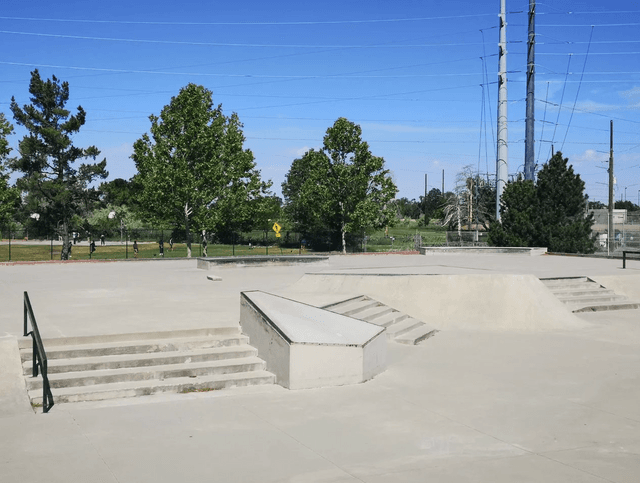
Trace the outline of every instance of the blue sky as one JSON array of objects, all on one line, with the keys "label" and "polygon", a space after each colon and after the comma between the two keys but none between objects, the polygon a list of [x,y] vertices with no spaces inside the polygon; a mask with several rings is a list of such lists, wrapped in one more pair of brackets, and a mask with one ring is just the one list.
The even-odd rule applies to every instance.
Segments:
[{"label": "blue sky", "polygon": [[[134,141],[149,129],[148,115],[158,113],[189,81],[209,87],[227,115],[236,111],[244,124],[245,146],[253,151],[263,178],[272,180],[277,194],[292,161],[311,147],[320,147],[325,131],[340,116],[360,124],[373,153],[384,158],[399,188],[399,197],[416,198],[424,193],[425,173],[430,188],[440,188],[444,169],[446,190],[452,189],[456,175],[465,165],[495,177],[498,16],[500,1],[374,1],[274,2],[130,1],[93,2],[5,0],[0,16],[0,109],[9,119],[11,95],[21,104],[27,103],[30,71],[37,67],[44,78],[53,75],[70,83],[70,107],[81,105],[87,112],[87,123],[74,140],[78,146],[96,145],[107,159],[111,179],[135,175],[135,166],[129,158]],[[565,154],[586,183],[590,199],[606,202],[610,119],[614,120],[617,197],[637,202],[640,196],[640,5],[633,1],[613,0],[609,2],[556,0],[537,4],[536,89],[536,159],[540,166],[548,159],[552,145]],[[509,93],[509,173],[515,175],[524,165],[525,78],[528,0],[507,0]],[[11,143],[14,147],[24,133],[19,128]]]}]

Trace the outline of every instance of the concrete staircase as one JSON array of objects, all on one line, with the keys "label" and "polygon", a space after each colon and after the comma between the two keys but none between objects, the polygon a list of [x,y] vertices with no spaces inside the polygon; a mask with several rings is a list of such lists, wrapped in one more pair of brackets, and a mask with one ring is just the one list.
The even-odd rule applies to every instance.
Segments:
[{"label": "concrete staircase", "polygon": [[618,295],[612,290],[606,288],[586,277],[572,277],[570,278],[558,278],[540,279],[550,291],[574,313],[582,312],[603,311],[640,308],[640,303],[628,300],[626,296]]},{"label": "concrete staircase", "polygon": [[[275,383],[275,376],[265,370],[265,362],[257,356],[257,350],[248,345],[248,337],[240,333],[239,327],[224,328],[184,330],[178,331],[47,339],[43,339],[48,361],[48,376],[55,403],[93,401],[165,393],[200,392],[238,386]],[[33,405],[42,404],[42,377],[32,378],[32,345],[30,337],[20,340],[20,352],[29,396]]]},{"label": "concrete staircase", "polygon": [[372,323],[386,328],[387,337],[399,343],[414,345],[434,335],[439,331],[424,323],[365,295],[355,297],[321,307],[323,309]]}]

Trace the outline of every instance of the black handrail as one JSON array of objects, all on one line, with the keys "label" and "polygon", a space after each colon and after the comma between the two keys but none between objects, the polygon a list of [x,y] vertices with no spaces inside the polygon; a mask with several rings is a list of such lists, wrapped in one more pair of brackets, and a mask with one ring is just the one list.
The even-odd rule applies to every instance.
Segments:
[{"label": "black handrail", "polygon": [[[43,378],[43,412],[47,413],[54,403],[47,374],[47,358],[30,301],[28,294],[25,290],[24,295],[24,337],[31,335],[33,340],[32,358],[33,362],[33,377],[38,377],[38,366]],[[28,318],[31,322],[32,330],[27,333],[28,325]]]}]

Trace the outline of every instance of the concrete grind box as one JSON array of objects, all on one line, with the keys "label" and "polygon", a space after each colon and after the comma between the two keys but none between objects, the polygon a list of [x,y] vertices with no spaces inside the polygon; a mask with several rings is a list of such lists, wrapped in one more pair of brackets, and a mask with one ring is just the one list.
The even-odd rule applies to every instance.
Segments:
[{"label": "concrete grind box", "polygon": [[382,327],[264,292],[241,292],[241,304],[240,323],[243,333],[249,336],[251,345],[257,348],[259,357],[266,361],[267,370],[275,374],[277,383],[289,389],[299,389],[361,383],[384,371],[386,367],[387,340],[384,327]]}]

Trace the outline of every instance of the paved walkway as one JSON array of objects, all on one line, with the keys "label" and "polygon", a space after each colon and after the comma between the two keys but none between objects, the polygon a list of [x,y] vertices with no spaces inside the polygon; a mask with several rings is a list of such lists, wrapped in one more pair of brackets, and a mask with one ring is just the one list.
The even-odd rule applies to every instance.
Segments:
[{"label": "paved walkway", "polygon": [[[470,274],[534,274],[541,277],[586,275],[615,278],[622,286],[639,287],[640,261],[623,272],[620,261],[571,257],[506,255],[378,256],[339,256],[319,265],[220,268],[210,272],[195,269],[196,261],[168,260],[100,263],[0,266],[0,480],[10,482],[142,482],[208,481],[313,482],[636,482],[640,471],[640,310],[581,315],[586,327],[574,330],[542,331],[445,330],[418,346],[389,345],[388,370],[365,384],[323,389],[289,391],[278,386],[243,388],[200,394],[166,395],[111,402],[56,405],[49,414],[34,414],[12,385],[6,348],[22,330],[22,291],[28,290],[44,337],[235,325],[238,321],[240,291],[254,289],[283,293],[307,272]],[[209,281],[206,275],[220,275],[222,282]]]}]

